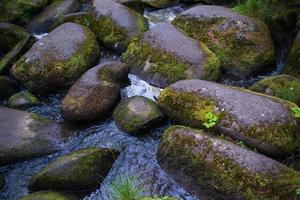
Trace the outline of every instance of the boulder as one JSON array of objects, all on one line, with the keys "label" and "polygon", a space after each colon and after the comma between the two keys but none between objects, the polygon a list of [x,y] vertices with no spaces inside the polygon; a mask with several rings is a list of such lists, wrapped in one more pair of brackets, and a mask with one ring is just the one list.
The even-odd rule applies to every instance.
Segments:
[{"label": "boulder", "polygon": [[267,26],[260,19],[252,19],[249,17],[233,12],[231,9],[219,6],[206,6],[200,5],[187,10],[176,17],[172,23],[183,31],[189,36],[205,43],[210,50],[217,56],[222,63],[222,67],[226,72],[231,73],[243,78],[256,74],[266,69],[266,67],[274,66],[274,48],[271,36]]},{"label": "boulder", "polygon": [[74,152],[70,154],[64,156],[56,160],[47,166],[41,171],[33,176],[29,184],[29,189],[33,191],[49,189],[60,190],[69,190],[76,191],[85,189],[92,189],[100,185],[110,170],[114,162],[118,158],[119,152],[115,150],[111,149],[107,149],[92,147],[84,149],[82,149]]},{"label": "boulder", "polygon": [[154,127],[163,120],[164,116],[160,110],[156,102],[152,100],[145,97],[139,96],[134,96],[121,101],[115,109],[113,113],[113,117],[119,129],[129,133],[134,133],[150,128]]},{"label": "boulder", "polygon": [[40,104],[40,102],[37,97],[36,97],[32,94],[29,92],[20,92],[16,94],[15,94],[8,99],[8,106],[12,108],[21,109],[26,109],[36,105]]},{"label": "boulder", "polygon": [[30,19],[33,14],[39,11],[44,7],[45,7],[48,1],[46,0],[24,0],[20,1],[12,0],[3,0],[2,5],[0,2],[0,22],[11,22],[16,23],[21,25],[29,22]]},{"label": "boulder", "polygon": [[71,22],[85,26],[89,28],[90,28],[92,20],[91,14],[88,12],[78,12],[76,13],[72,13],[64,15],[61,20],[56,21],[55,25],[53,26],[58,26],[62,24],[67,22]]},{"label": "boulder", "polygon": [[60,125],[53,121],[47,118],[35,114],[3,107],[0,107],[0,166],[6,165],[21,161],[28,160],[34,158],[44,156],[56,152],[59,148],[59,143],[62,142],[62,136],[67,133],[67,130]]},{"label": "boulder", "polygon": [[21,198],[21,200],[77,200],[77,198],[73,196],[69,195],[66,195],[58,192],[52,191],[41,191],[33,193],[32,193],[28,195],[24,196],[26,197]]},{"label": "boulder", "polygon": [[300,78],[300,31],[298,31],[298,33],[295,39],[294,39],[292,47],[288,56],[287,62],[283,72],[290,75],[295,76],[299,78]]},{"label": "boulder", "polygon": [[53,28],[54,23],[61,20],[65,14],[71,13],[74,12],[79,9],[80,5],[78,0],[55,0],[48,6],[38,15],[34,17],[26,27],[29,32],[34,33],[43,33],[51,31]]},{"label": "boulder", "polygon": [[21,55],[27,51],[35,41],[35,39],[21,27],[8,23],[0,23],[0,41],[1,39],[0,48],[0,52],[5,55],[4,56],[0,58],[0,73],[9,68],[13,63],[19,59]]},{"label": "boulder", "polygon": [[131,68],[131,72],[153,85],[160,87],[165,87],[181,79],[198,79],[217,80],[220,75],[220,63],[217,57],[202,43],[188,37],[175,27],[167,23],[159,23],[153,28],[132,41],[122,58],[124,62],[128,63]]},{"label": "boulder", "polygon": [[281,99],[253,92],[249,90],[227,86],[216,83],[200,80],[184,80],[178,82],[163,90],[159,97],[158,101],[161,108],[170,118],[184,125],[203,128],[204,127],[215,129],[220,133],[244,142],[247,145],[259,151],[271,156],[281,156],[295,151],[299,148],[300,136],[300,122],[292,110],[298,107],[297,105]]},{"label": "boulder", "polygon": [[111,111],[117,100],[120,94],[120,90],[119,83],[123,81],[127,76],[129,71],[129,67],[125,64],[118,62],[109,62],[107,63],[101,64],[89,70],[79,78],[79,79],[69,90],[67,94],[64,98],[62,102],[62,114],[65,119],[75,121],[85,121],[99,119],[103,119],[109,111]]},{"label": "boulder", "polygon": [[12,80],[8,77],[4,76],[0,76],[0,100],[3,100],[9,98],[15,91],[14,85]]},{"label": "boulder", "polygon": [[173,126],[166,130],[160,143],[157,155],[160,165],[183,186],[200,199],[226,199],[230,200],[235,199],[259,200],[272,199],[296,199],[296,192],[299,188],[300,174],[292,169],[282,164],[263,155],[254,152],[227,141],[210,136],[203,131],[180,126]]},{"label": "boulder", "polygon": [[262,93],[280,98],[285,99],[294,103],[298,105],[300,105],[300,79],[293,76],[283,74],[281,75],[280,75],[268,77],[262,80],[250,87],[250,90]]},{"label": "boulder", "polygon": [[148,29],[148,20],[137,12],[123,5],[110,0],[93,0],[93,22],[91,27],[94,32],[99,40],[107,47],[120,53],[124,52],[132,39],[141,33]]},{"label": "boulder", "polygon": [[179,4],[181,2],[178,0],[142,0],[144,3],[152,7],[157,8],[164,8],[174,6]]},{"label": "boulder", "polygon": [[142,14],[143,14],[144,10],[144,2],[141,0],[113,0],[116,2],[124,5],[125,6],[126,6]]},{"label": "boulder", "polygon": [[99,55],[99,47],[94,34],[90,30],[83,26],[73,23],[65,23],[54,30],[40,40],[35,43],[29,51],[18,60],[12,68],[12,72],[15,78],[27,87],[31,92],[48,92],[58,88],[69,86],[85,71],[96,63]]}]

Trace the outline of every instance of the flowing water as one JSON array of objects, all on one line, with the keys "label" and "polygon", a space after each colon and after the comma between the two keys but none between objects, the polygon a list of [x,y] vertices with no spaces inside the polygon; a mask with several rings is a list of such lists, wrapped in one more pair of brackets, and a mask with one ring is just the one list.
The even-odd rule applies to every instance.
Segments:
[{"label": "flowing water", "polygon": [[[163,132],[171,124],[167,122],[161,127],[138,136],[133,136],[120,131],[116,126],[112,118],[106,119],[106,121],[88,125],[84,127],[71,127],[74,132],[61,146],[61,151],[51,155],[31,160],[0,168],[0,173],[4,172],[6,180],[6,185],[0,192],[0,199],[11,200],[16,200],[28,193],[27,186],[29,181],[34,174],[38,172],[51,162],[61,156],[79,149],[93,146],[100,147],[107,147],[116,148],[122,152],[114,164],[109,174],[98,188],[94,188],[93,192],[83,198],[87,200],[112,200],[111,195],[111,185],[115,179],[123,176],[134,177],[135,184],[142,187],[144,195],[155,195],[162,196],[167,195],[174,196],[184,200],[196,200],[197,198],[192,196],[167,175],[157,162],[156,155],[160,138]],[[50,117],[60,123],[65,123],[60,113],[60,104],[65,91],[40,97],[43,103],[41,105],[28,109],[28,111]],[[124,98],[136,95],[145,96],[155,100],[160,93],[160,89],[151,86],[134,75],[129,75],[129,83],[122,88],[121,97]],[[164,21],[169,22],[179,13],[188,8],[184,6],[178,6],[176,7],[153,11],[145,11],[145,16],[149,19],[151,28],[157,23]],[[225,78],[221,81],[226,84],[242,86],[246,87],[263,77],[258,77],[243,81],[233,81]],[[100,63],[111,61],[119,60],[119,56],[103,48]],[[278,73],[282,64],[282,58],[278,64],[276,73]],[[39,35],[38,39],[45,35]]]}]

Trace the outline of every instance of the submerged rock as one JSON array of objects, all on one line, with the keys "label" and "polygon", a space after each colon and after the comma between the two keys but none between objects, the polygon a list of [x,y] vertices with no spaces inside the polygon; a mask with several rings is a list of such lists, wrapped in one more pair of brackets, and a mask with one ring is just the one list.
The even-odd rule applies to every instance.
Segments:
[{"label": "submerged rock", "polygon": [[125,79],[126,79],[129,71],[129,67],[125,64],[118,62],[111,62],[107,63],[101,64],[91,69],[81,76],[77,82],[70,88],[67,94],[64,98],[62,102],[62,114],[64,118],[68,120],[79,121],[85,121],[98,119],[102,119],[106,116],[109,111],[111,111],[116,102],[118,98],[120,93],[120,89],[119,84]]},{"label": "submerged rock", "polygon": [[284,165],[267,157],[246,149],[227,141],[210,136],[203,131],[180,126],[173,126],[165,131],[160,144],[158,152],[158,160],[165,170],[175,178],[184,187],[194,194],[200,199],[205,199],[209,196],[214,199],[256,199],[260,200],[271,199],[294,199],[296,196],[296,192],[299,188],[300,174]]},{"label": "submerged rock", "polygon": [[52,191],[41,191],[33,193],[32,193],[20,199],[23,200],[77,200],[77,198],[73,196],[70,195],[66,195],[58,192]]},{"label": "submerged rock", "polygon": [[191,37],[205,43],[210,50],[217,56],[222,63],[223,70],[243,78],[256,74],[266,69],[266,67],[274,66],[274,48],[271,36],[267,26],[263,22],[258,19],[254,19],[238,14],[227,8],[219,6],[204,6],[200,5],[187,10],[176,17],[172,23],[185,32]]},{"label": "submerged rock", "polygon": [[201,80],[184,80],[178,82],[163,90],[159,97],[158,101],[160,106],[167,116],[181,124],[194,127],[213,127],[221,134],[227,135],[236,139],[244,142],[251,147],[268,155],[274,156],[278,156],[290,153],[295,151],[299,148],[300,136],[300,123],[299,119],[295,117],[292,109],[298,106],[290,102],[273,97],[256,93],[240,88],[236,88]]},{"label": "submerged rock", "polygon": [[54,30],[40,40],[36,42],[28,52],[20,58],[18,62],[13,66],[12,71],[15,78],[27,87],[30,91],[37,92],[45,92],[52,91],[55,89],[71,85],[83,72],[93,66],[97,60],[99,55],[99,47],[94,34],[85,27],[74,23],[65,23]]},{"label": "submerged rock", "polygon": [[148,29],[148,20],[137,12],[123,5],[110,0],[93,0],[93,18],[92,29],[95,33],[98,39],[106,46],[120,53],[124,52],[132,39],[141,33]]},{"label": "submerged rock", "polygon": [[284,73],[289,74],[296,77],[300,78],[300,31],[298,31],[298,33],[295,39],[294,40],[292,48],[290,51],[287,61],[287,63],[284,69]]},{"label": "submerged rock", "polygon": [[14,85],[12,80],[8,77],[4,76],[0,76],[0,100],[3,100],[9,98],[15,91]]},{"label": "submerged rock", "polygon": [[12,0],[3,0],[0,4],[0,22],[11,22],[19,24],[23,24],[28,23],[28,22],[33,14],[42,9],[46,5],[48,1],[46,0],[24,0],[20,1]]},{"label": "submerged rock", "polygon": [[178,0],[142,0],[144,3],[152,7],[157,8],[164,8],[174,6],[179,4],[181,2]]},{"label": "submerged rock", "polygon": [[164,116],[162,112],[159,109],[157,103],[145,97],[139,96],[135,96],[124,100],[120,102],[113,112],[113,116],[117,126],[122,130],[129,133],[135,133],[139,131],[154,127],[163,120]]},{"label": "submerged rock", "polygon": [[9,98],[8,102],[8,106],[12,108],[21,109],[26,109],[33,106],[40,104],[40,101],[34,95],[29,92],[20,92],[16,94],[15,94]]},{"label": "submerged rock", "polygon": [[6,165],[21,161],[32,159],[32,158],[44,156],[56,152],[59,148],[59,143],[62,142],[62,135],[66,133],[66,129],[65,129],[60,125],[53,121],[44,117],[35,114],[3,107],[0,107],[0,166]]},{"label": "submerged rock", "polygon": [[195,40],[188,37],[175,27],[167,23],[160,23],[153,28],[131,42],[127,50],[122,57],[123,61],[129,64],[133,73],[138,75],[141,78],[154,85],[161,87],[165,87],[172,83],[182,79],[190,79],[195,78],[211,80],[217,80],[220,75],[220,63],[217,57],[202,43],[200,43]]},{"label": "submerged rock", "polygon": [[0,52],[4,54],[4,56],[0,58],[0,73],[9,68],[15,61],[19,59],[19,57],[29,49],[34,42],[35,40],[33,37],[22,28],[13,24],[7,23],[0,23]]},{"label": "submerged rock", "polygon": [[27,30],[32,33],[43,33],[51,31],[55,22],[61,20],[65,14],[71,13],[74,12],[79,9],[79,1],[77,0],[55,0],[40,13],[39,15],[35,16],[27,26]]},{"label": "submerged rock", "polygon": [[29,184],[29,189],[33,191],[48,189],[61,190],[69,190],[76,191],[85,189],[86,190],[92,190],[99,185],[104,179],[110,170],[114,162],[118,158],[119,152],[115,150],[111,149],[106,149],[93,147],[89,147],[91,148],[82,149],[61,157],[50,164],[45,168],[41,171],[35,175],[33,177]]},{"label": "submerged rock", "polygon": [[264,79],[253,85],[250,89],[251,90],[256,92],[265,93],[265,94],[281,98],[290,101],[299,105],[300,105],[300,79],[293,76],[291,76],[283,74],[284,75],[272,76]]}]

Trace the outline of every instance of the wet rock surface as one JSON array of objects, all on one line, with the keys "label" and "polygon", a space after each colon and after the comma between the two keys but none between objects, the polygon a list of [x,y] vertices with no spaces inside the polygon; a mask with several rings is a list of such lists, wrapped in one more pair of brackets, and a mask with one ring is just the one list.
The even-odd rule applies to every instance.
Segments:
[{"label": "wet rock surface", "polygon": [[93,0],[93,23],[91,27],[95,33],[97,37],[103,44],[109,48],[121,53],[125,51],[131,40],[139,34],[147,30],[148,28],[148,23],[147,19],[137,12],[121,4],[108,0]]},{"label": "wet rock surface", "polygon": [[186,36],[179,30],[167,23],[158,23],[155,27],[143,34],[143,35],[132,41],[126,52],[122,55],[122,60],[131,66],[131,72],[137,75],[151,84],[161,87],[165,87],[172,83],[182,79],[188,79],[195,78],[211,80],[217,80],[220,75],[220,62],[212,52],[202,43],[200,43]]},{"label": "wet rock surface", "polygon": [[226,71],[234,74],[242,78],[256,74],[262,71],[267,67],[273,66],[274,60],[274,48],[272,38],[267,26],[263,22],[258,19],[254,19],[235,13],[231,9],[219,6],[204,6],[200,5],[187,10],[176,17],[172,23],[183,31],[189,36],[205,43],[210,50],[217,56],[222,63],[222,68]]},{"label": "wet rock surface", "polygon": [[84,74],[80,78],[70,89],[67,94],[64,98],[62,102],[62,114],[64,118],[68,120],[77,121],[100,120],[107,116],[108,112],[111,111],[117,100],[120,94],[120,89],[119,84],[127,78],[128,73],[129,69],[127,65],[123,63],[117,62],[110,62],[108,63],[101,64],[89,70]]},{"label": "wet rock surface", "polygon": [[246,149],[227,141],[213,137],[203,131],[180,126],[173,126],[166,130],[162,138],[158,152],[158,159],[160,164],[180,182],[193,193],[198,195],[196,197],[207,199],[211,194],[213,199],[292,199],[295,195],[300,177],[299,173],[276,161],[262,155]]},{"label": "wet rock surface", "polygon": [[28,92],[21,92],[16,94],[15,94],[8,99],[8,106],[12,108],[20,109],[24,109],[40,104],[40,101],[32,94]]},{"label": "wet rock surface", "polygon": [[93,66],[97,60],[99,55],[99,47],[94,34],[91,31],[84,27],[73,23],[66,23],[58,27],[43,38],[34,44],[30,50],[20,58],[18,62],[13,65],[12,72],[15,78],[23,84],[31,91],[44,93],[49,91],[68,86],[74,82],[83,72]]},{"label": "wet rock surface", "polygon": [[139,96],[135,96],[121,101],[115,109],[113,115],[115,121],[118,127],[122,130],[129,133],[136,133],[149,128],[154,127],[160,123],[161,123],[164,117],[163,113],[160,111],[158,106],[156,102],[150,99],[143,97]]},{"label": "wet rock surface", "polygon": [[293,103],[276,98],[252,92],[244,89],[231,87],[211,82],[200,80],[183,80],[176,83],[165,89],[160,95],[158,101],[161,108],[170,118],[184,125],[195,127],[205,127],[205,123],[211,122],[212,117],[207,116],[207,114],[217,117],[214,124],[219,134],[224,134],[244,142],[248,145],[268,155],[278,156],[296,151],[299,146],[299,120],[294,115],[292,108],[297,107]]},{"label": "wet rock surface", "polygon": [[62,142],[62,136],[66,130],[60,125],[51,120],[41,116],[31,113],[16,110],[3,107],[0,107],[0,153],[0,166],[6,165],[21,161],[32,159],[32,158],[44,156],[56,152],[59,148],[59,143]]},{"label": "wet rock surface", "polygon": [[105,149],[93,147],[83,149],[72,153],[62,157],[56,160],[34,176],[33,177],[29,184],[29,189],[34,191],[39,190],[54,190],[71,190],[75,191],[82,190],[92,190],[101,183],[108,173],[114,162],[118,158],[119,152],[115,150],[111,149]]}]

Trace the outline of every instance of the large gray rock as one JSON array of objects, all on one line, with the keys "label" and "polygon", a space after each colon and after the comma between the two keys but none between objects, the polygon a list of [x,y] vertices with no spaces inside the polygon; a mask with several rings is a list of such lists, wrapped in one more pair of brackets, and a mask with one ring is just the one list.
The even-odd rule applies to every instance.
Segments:
[{"label": "large gray rock", "polygon": [[125,53],[122,57],[122,60],[130,65],[132,72],[151,84],[161,87],[165,87],[179,80],[186,79],[196,79],[217,80],[220,75],[220,63],[217,57],[202,43],[188,37],[175,27],[167,23],[160,23],[150,30],[146,32],[139,37],[133,40]]},{"label": "large gray rock", "polygon": [[176,17],[172,23],[185,32],[189,36],[205,43],[210,50],[217,56],[222,63],[222,66],[225,71],[232,73],[243,78],[249,76],[254,75],[264,70],[268,67],[274,66],[274,48],[271,36],[267,26],[260,19],[254,19],[235,13],[231,9],[219,6],[206,6],[200,5],[187,10]]},{"label": "large gray rock", "polygon": [[85,71],[95,64],[99,55],[99,47],[94,34],[90,30],[83,26],[73,23],[66,23],[58,27],[43,38],[35,43],[32,48],[15,63],[12,69],[12,72],[15,78],[27,87],[30,91],[39,92],[47,92],[59,88],[69,86]]},{"label": "large gray rock", "polygon": [[210,136],[203,131],[180,126],[173,126],[165,131],[160,144],[158,152],[158,160],[165,170],[170,174],[184,187],[194,194],[200,199],[221,199],[232,200],[245,199],[249,200],[284,199],[296,199],[296,193],[299,188],[300,174],[284,165],[265,156],[246,149],[227,141]]},{"label": "large gray rock", "polygon": [[121,101],[115,109],[113,115],[115,121],[118,127],[122,130],[129,133],[136,133],[143,130],[154,127],[163,120],[164,116],[160,110],[156,102],[152,100],[145,97],[139,96],[135,96]]},{"label": "large gray rock", "polygon": [[62,142],[62,136],[68,131],[60,125],[51,120],[44,117],[35,114],[3,107],[0,107],[0,166],[1,166],[42,156],[56,152],[59,148],[59,142]]},{"label": "large gray rock", "polygon": [[42,33],[51,31],[55,22],[61,20],[65,14],[71,13],[74,12],[79,9],[79,1],[77,0],[55,0],[48,6],[38,15],[33,18],[27,26],[27,30],[30,32],[35,33]]},{"label": "large gray rock", "polygon": [[69,90],[67,94],[64,98],[62,102],[62,114],[65,119],[75,121],[85,121],[98,119],[99,120],[104,118],[109,111],[111,111],[119,96],[120,90],[119,83],[123,81],[127,76],[129,71],[129,67],[125,64],[118,62],[111,62],[107,63],[101,64],[89,70],[79,78],[79,79]]},{"label": "large gray rock", "polygon": [[19,59],[21,55],[27,51],[35,41],[35,39],[21,27],[8,23],[0,23],[0,52],[5,55],[4,56],[0,58],[0,73],[12,66],[13,63]]},{"label": "large gray rock", "polygon": [[89,147],[91,148],[82,149],[74,152],[70,154],[64,156],[54,161],[41,171],[35,175],[34,175],[29,184],[29,189],[33,191],[42,190],[71,190],[76,191],[86,189],[91,189],[99,186],[106,176],[110,170],[114,162],[118,158],[119,152],[115,150],[111,149],[105,149],[93,147]]},{"label": "large gray rock", "polygon": [[131,40],[138,35],[148,29],[148,20],[137,12],[123,5],[110,0],[93,0],[93,22],[91,27],[94,32],[99,40],[106,46],[121,53],[125,51]]},{"label": "large gray rock", "polygon": [[266,95],[255,93],[251,91],[239,88],[230,87],[216,83],[200,80],[184,80],[178,82],[163,90],[158,99],[159,104],[163,111],[172,119],[184,125],[203,128],[208,126],[216,129],[219,134],[227,135],[241,141],[263,153],[273,156],[278,156],[290,153],[295,151],[299,148],[300,140],[300,121],[294,114],[292,110],[298,106],[290,102]]}]

